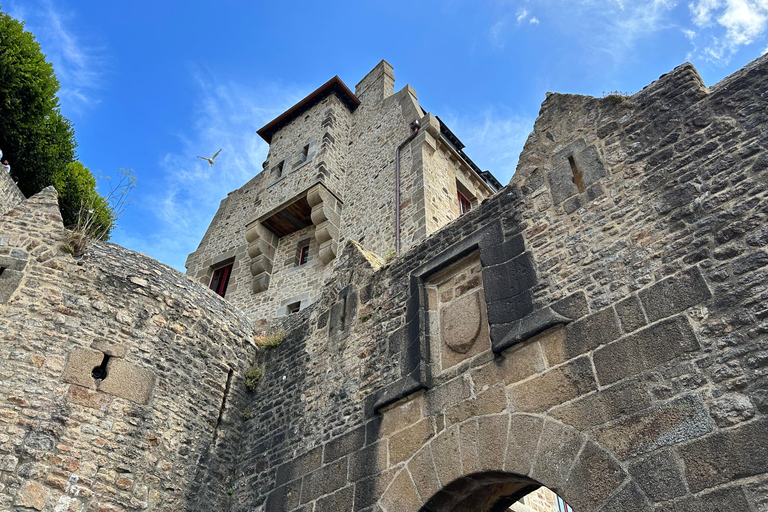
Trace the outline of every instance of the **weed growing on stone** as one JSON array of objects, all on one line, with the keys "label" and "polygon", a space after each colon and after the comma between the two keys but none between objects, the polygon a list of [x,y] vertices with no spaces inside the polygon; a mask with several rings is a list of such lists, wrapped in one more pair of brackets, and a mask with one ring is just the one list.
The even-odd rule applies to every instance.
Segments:
[{"label": "weed growing on stone", "polygon": [[252,410],[249,408],[247,408],[243,410],[242,414],[242,418],[245,422],[246,421],[252,417]]},{"label": "weed growing on stone", "polygon": [[232,495],[234,493],[234,489],[231,487],[227,489],[227,493],[228,495]]},{"label": "weed growing on stone", "polygon": [[258,381],[263,377],[263,371],[260,367],[254,366],[247,370],[246,375],[246,386],[247,390],[251,392],[255,391]]},{"label": "weed growing on stone", "polygon": [[[61,246],[62,250],[78,257],[84,254],[91,240],[107,240],[115,224],[117,219],[131,202],[130,194],[136,185],[136,179],[133,174],[133,169],[120,169],[121,175],[115,184],[108,175],[106,178],[111,188],[105,196],[101,196],[95,193],[81,203],[75,224],[69,230],[66,243]],[[101,173],[98,178],[102,178]]]},{"label": "weed growing on stone", "polygon": [[616,90],[617,91],[603,91],[603,98],[608,99],[615,104],[619,104],[623,102],[628,100],[633,94],[629,92],[624,92]]},{"label": "weed growing on stone", "polygon": [[285,335],[284,331],[280,330],[272,332],[266,334],[258,335],[254,337],[254,341],[258,347],[263,348],[271,348],[279,346],[283,342]]}]

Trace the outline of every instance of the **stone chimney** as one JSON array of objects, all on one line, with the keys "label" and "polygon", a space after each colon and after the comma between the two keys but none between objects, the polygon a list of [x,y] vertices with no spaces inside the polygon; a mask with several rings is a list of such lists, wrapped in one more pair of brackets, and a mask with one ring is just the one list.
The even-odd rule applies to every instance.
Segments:
[{"label": "stone chimney", "polygon": [[356,85],[355,94],[363,103],[377,103],[394,93],[394,79],[393,68],[387,61],[383,60],[378,64]]}]

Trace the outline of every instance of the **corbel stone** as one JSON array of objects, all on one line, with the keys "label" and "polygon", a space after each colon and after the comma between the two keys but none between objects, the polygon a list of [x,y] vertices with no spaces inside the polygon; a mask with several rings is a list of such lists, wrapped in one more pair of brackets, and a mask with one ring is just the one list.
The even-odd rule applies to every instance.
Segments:
[{"label": "corbel stone", "polygon": [[337,200],[324,186],[318,184],[311,188],[307,193],[307,200],[312,209],[311,214],[312,221],[315,226],[315,235],[319,248],[319,259],[325,264],[327,264],[336,257],[339,234],[339,224],[340,218],[339,214],[336,210]]},{"label": "corbel stone", "polygon": [[277,237],[272,233],[258,221],[255,221],[246,226],[246,239],[248,243],[248,253],[251,259],[250,271],[254,278],[253,283],[253,289],[254,293],[259,293],[268,289],[277,243]]}]

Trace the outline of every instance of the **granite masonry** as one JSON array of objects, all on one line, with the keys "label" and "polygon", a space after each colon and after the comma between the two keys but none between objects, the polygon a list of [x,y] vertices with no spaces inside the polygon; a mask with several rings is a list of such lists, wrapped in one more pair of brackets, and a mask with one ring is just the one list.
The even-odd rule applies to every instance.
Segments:
[{"label": "granite masonry", "polygon": [[257,132],[271,145],[261,173],[224,199],[197,250],[186,260],[187,273],[207,286],[216,278],[216,271],[226,267],[229,284],[221,293],[254,321],[282,316],[295,309],[303,310],[318,299],[324,282],[332,275],[332,263],[347,239],[364,244],[366,249],[385,259],[406,250],[460,215],[459,193],[471,208],[501,187],[490,173],[481,171],[462,150],[463,145],[439,119],[420,108],[415,90],[408,85],[395,94],[393,67],[383,60],[351,90],[336,76],[293,107]]},{"label": "granite masonry", "polygon": [[[387,96],[392,74],[380,65],[353,96],[361,100],[354,111],[333,92],[300,114],[302,120],[334,118],[334,141],[364,140],[366,161],[328,153],[322,180],[301,177],[302,165],[316,167],[324,133],[291,128],[299,117],[276,129],[265,171],[226,199],[198,251],[190,257],[190,279],[142,255],[108,244],[95,243],[82,259],[61,251],[66,237],[51,189],[12,207],[0,220],[1,281],[10,275],[0,305],[0,511],[79,511],[502,512],[528,494],[527,510],[537,510],[543,486],[553,490],[577,512],[768,511],[768,151],[768,57],[763,57],[708,89],[690,64],[684,64],[632,96],[547,95],[511,183],[453,220],[412,214],[413,238],[404,237],[400,255],[385,262],[382,256],[396,238],[383,214],[363,223],[367,211],[390,201],[352,199],[351,177],[377,174],[391,186],[396,150],[419,119],[420,156],[403,156],[402,168],[441,154],[439,123],[414,107],[378,111],[401,118],[387,137],[370,138],[376,124],[366,93],[381,105],[415,99],[409,88]],[[277,313],[289,278],[274,269],[307,237],[313,257],[320,261],[323,244],[333,255],[313,278],[311,302],[290,315]],[[218,258],[231,259],[245,271],[233,280],[242,304],[207,289]],[[291,193],[310,206],[312,224],[281,236],[266,228],[291,219],[279,210]],[[298,170],[282,178],[287,189],[275,199],[264,191],[274,166],[294,167]],[[319,225],[335,220],[338,213],[338,238],[316,239]],[[427,183],[421,197],[400,210],[428,208]],[[256,200],[265,204],[263,214],[245,207]],[[245,376],[262,375],[249,391]],[[270,270],[261,255],[277,256]],[[344,229],[346,212],[359,216]]]}]

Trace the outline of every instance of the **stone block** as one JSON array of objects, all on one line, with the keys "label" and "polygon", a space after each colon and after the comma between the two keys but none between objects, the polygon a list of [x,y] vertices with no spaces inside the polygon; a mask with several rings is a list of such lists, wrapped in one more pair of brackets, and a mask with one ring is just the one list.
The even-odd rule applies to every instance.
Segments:
[{"label": "stone block", "polygon": [[638,293],[648,318],[651,323],[683,311],[690,307],[701,303],[709,299],[712,295],[697,267],[689,269],[662,280],[643,290]]},{"label": "stone block", "polygon": [[444,485],[462,476],[462,472],[461,457],[459,439],[459,427],[453,427],[444,431],[432,440],[430,444],[434,462],[440,482]]},{"label": "stone block", "polygon": [[479,471],[480,465],[478,455],[478,426],[476,420],[472,419],[460,424],[459,436],[461,459],[462,468],[465,475]]},{"label": "stone block", "polygon": [[563,493],[568,496],[569,504],[577,510],[596,510],[602,502],[615,492],[626,478],[626,474],[619,464],[603,449],[589,440],[568,474],[567,483]]},{"label": "stone block", "polygon": [[96,339],[91,343],[90,348],[101,352],[112,357],[124,358],[126,354],[126,348],[124,345],[104,339]]},{"label": "stone block", "polygon": [[685,475],[691,491],[696,492],[738,479],[768,472],[768,445],[765,441],[768,437],[768,421],[764,419],[743,424],[728,430],[721,431],[678,448],[678,452],[685,465]]},{"label": "stone block", "polygon": [[505,471],[526,476],[530,475],[541,433],[543,429],[544,421],[538,417],[519,414],[514,414],[510,416],[510,421],[504,467]]},{"label": "stone block", "polygon": [[151,398],[154,388],[155,380],[155,376],[150,370],[136,366],[122,359],[110,359],[107,365],[107,376],[99,385],[99,390],[140,404],[147,404]]},{"label": "stone block", "polygon": [[685,494],[685,485],[678,462],[671,450],[661,450],[653,453],[646,457],[635,459],[629,465],[629,473],[640,487],[645,495],[655,502],[666,501]]},{"label": "stone block", "polygon": [[601,428],[595,434],[595,439],[603,446],[608,449],[619,459],[623,459],[652,451],[662,447],[688,441],[703,436],[713,429],[699,396],[688,395],[665,404],[655,406],[647,410],[625,418]]},{"label": "stone block", "polygon": [[364,445],[366,432],[365,426],[361,426],[334,439],[325,444],[323,458],[323,463],[327,464],[341,457],[349,454],[359,449]]},{"label": "stone block", "polygon": [[746,511],[751,510],[750,505],[745,496],[741,487],[731,487],[716,490],[711,492],[695,496],[690,496],[662,504],[656,507],[655,512],[705,512]]},{"label": "stone block", "polygon": [[373,477],[357,482],[355,488],[354,511],[381,511],[381,507],[366,508],[372,506],[378,502],[384,491],[392,481],[397,471],[398,470],[390,470]]},{"label": "stone block", "polygon": [[476,389],[483,389],[501,382],[511,384],[525,379],[537,373],[544,371],[546,367],[540,344],[550,336],[555,336],[563,330],[556,327],[543,333],[531,340],[531,342],[518,345],[503,353],[502,357],[497,357],[484,366],[472,370],[472,379]]},{"label": "stone block", "polygon": [[322,462],[323,446],[319,446],[301,455],[296,457],[292,460],[283,464],[276,469],[276,485],[279,486],[290,481],[297,479],[319,468]]},{"label": "stone block", "polygon": [[543,412],[554,406],[572,399],[597,389],[597,384],[593,375],[591,365],[587,356],[574,360],[569,363],[550,370],[541,375],[512,386],[509,389],[510,402],[515,412]]},{"label": "stone block", "polygon": [[555,326],[567,324],[570,320],[556,313],[550,307],[544,307],[535,311],[519,320],[507,324],[491,326],[491,332],[492,350],[497,354],[519,343],[530,339]]},{"label": "stone block", "polygon": [[654,508],[640,489],[635,483],[630,481],[625,484],[622,488],[607,500],[605,501],[600,509],[601,512],[654,512]]},{"label": "stone block", "polygon": [[533,257],[530,252],[526,252],[505,263],[483,268],[483,276],[485,297],[488,302],[493,302],[513,297],[532,287],[537,281]]},{"label": "stone block", "polygon": [[93,369],[101,365],[105,355],[101,352],[85,348],[76,348],[70,354],[62,377],[62,381],[67,383],[76,384],[88,388],[93,388],[96,382],[92,375]]},{"label": "stone block", "polygon": [[388,465],[388,440],[383,440],[352,452],[349,456],[349,481],[357,481],[380,473],[387,469]]},{"label": "stone block", "polygon": [[525,250],[525,244],[523,234],[518,234],[498,245],[490,245],[481,249],[480,256],[482,266],[486,267],[504,263],[522,254]]},{"label": "stone block", "polygon": [[596,350],[593,359],[598,378],[601,385],[606,385],[651,369],[685,354],[699,349],[699,344],[687,319],[683,316],[677,316],[654,324]]},{"label": "stone block", "polygon": [[441,412],[450,407],[469,398],[472,393],[471,382],[463,375],[461,375],[428,390],[425,396],[427,414],[433,414]]},{"label": "stone block", "polygon": [[501,415],[483,416],[478,418],[478,452],[480,469],[486,471],[502,471],[505,462],[504,457],[506,452],[508,436],[509,414],[499,414]]},{"label": "stone block", "polygon": [[393,481],[389,488],[382,498],[382,503],[388,512],[414,512],[418,511],[422,504],[422,502],[407,471],[400,471]]},{"label": "stone block", "polygon": [[301,493],[301,481],[297,480],[281,486],[271,492],[268,496],[265,505],[265,512],[282,512],[286,510],[292,510],[298,506]]},{"label": "stone block", "polygon": [[431,418],[426,418],[411,426],[391,436],[389,440],[389,454],[390,464],[394,465],[409,458],[424,445],[424,443],[434,435],[434,430]]},{"label": "stone block", "polygon": [[12,268],[4,268],[0,276],[0,303],[7,303],[21,282],[23,276],[23,272]]},{"label": "stone block", "polygon": [[626,333],[630,333],[648,324],[639,299],[636,295],[631,295],[615,304],[615,309],[620,321],[622,330]]},{"label": "stone block", "polygon": [[350,485],[331,494],[318,499],[314,508],[314,512],[350,512],[353,510],[354,500],[354,487]]},{"label": "stone block", "polygon": [[533,303],[533,294],[529,289],[522,293],[510,298],[487,303],[488,322],[492,324],[502,324],[516,321],[533,312],[534,308]]},{"label": "stone block", "polygon": [[601,178],[607,176],[607,173],[596,149],[594,146],[590,146],[573,154],[573,159],[578,171],[581,173],[584,187],[589,187]]},{"label": "stone block", "polygon": [[437,475],[430,445],[427,445],[417,453],[408,464],[408,470],[419,494],[425,501],[440,490],[441,486]]},{"label": "stone block", "polygon": [[584,430],[633,414],[645,409],[650,405],[650,396],[644,384],[636,381],[627,381],[598,391],[558,407],[550,411],[550,415],[569,425]]},{"label": "stone block", "polygon": [[383,416],[379,432],[380,437],[387,437],[416,423],[424,417],[424,395],[420,393],[398,403],[382,411]]},{"label": "stone block", "polygon": [[348,466],[347,458],[343,458],[326,465],[315,471],[306,475],[302,479],[300,504],[304,504],[319,497],[333,492],[345,486],[347,482]]},{"label": "stone block", "polygon": [[552,342],[543,345],[545,357],[549,365],[555,365],[586,353],[601,345],[604,345],[618,338],[621,334],[615,312],[609,307],[571,323],[565,326],[565,339],[563,344]]},{"label": "stone block", "polygon": [[445,419],[447,426],[459,423],[471,417],[498,413],[507,409],[507,400],[504,386],[496,386],[480,394],[475,398],[463,401],[448,409],[445,414]]},{"label": "stone block", "polygon": [[574,182],[574,178],[570,163],[567,159],[555,167],[549,174],[550,191],[555,205],[559,204],[568,198],[577,195],[580,191]]},{"label": "stone block", "polygon": [[42,510],[46,506],[46,502],[48,498],[48,492],[45,487],[38,483],[33,481],[26,481],[21,486],[16,495],[14,503],[17,506],[38,510]]},{"label": "stone block", "polygon": [[574,429],[554,421],[546,421],[543,428],[536,453],[534,462],[529,476],[538,481],[547,483],[547,487],[556,492],[565,489],[569,474],[578,454],[585,442],[583,436]]},{"label": "stone block", "polygon": [[588,314],[589,312],[589,307],[586,295],[583,291],[579,291],[561,299],[551,304],[551,309],[556,313],[571,320],[576,320]]}]

